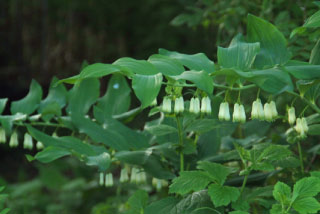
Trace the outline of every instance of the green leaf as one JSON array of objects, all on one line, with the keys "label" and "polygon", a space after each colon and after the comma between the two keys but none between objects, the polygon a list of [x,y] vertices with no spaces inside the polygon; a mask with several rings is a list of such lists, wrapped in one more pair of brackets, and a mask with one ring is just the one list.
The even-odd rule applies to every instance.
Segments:
[{"label": "green leaf", "polygon": [[8,208],[3,209],[0,213],[1,214],[5,214],[10,213],[8,212],[12,209]]},{"label": "green leaf", "polygon": [[208,93],[208,94],[212,94],[213,90],[213,81],[212,79],[207,72],[203,71],[186,71],[181,74],[176,76],[171,76],[172,79],[179,80],[187,80],[194,83],[198,88]]},{"label": "green leaf", "polygon": [[307,177],[302,179],[301,179],[294,185],[293,192],[292,201],[295,201],[296,199],[308,197],[312,197],[317,195],[320,191],[320,179],[315,177]]},{"label": "green leaf", "polygon": [[173,133],[177,133],[178,131],[175,127],[163,124],[158,124],[160,125],[149,126],[145,126],[145,130],[151,133],[152,135],[159,136],[165,135]]},{"label": "green leaf", "polygon": [[250,68],[254,62],[256,56],[260,50],[260,44],[258,43],[254,43],[238,42],[232,45],[231,45],[227,48],[218,47],[218,64],[225,68],[237,68],[241,70],[246,70]]},{"label": "green leaf", "polygon": [[229,214],[250,214],[250,213],[243,211],[231,211],[233,212],[229,212]]},{"label": "green leaf", "polygon": [[183,171],[185,172],[181,172],[179,177],[175,178],[169,188],[169,193],[175,193],[179,194],[184,195],[190,192],[191,191],[198,191],[206,188],[207,185],[211,182],[211,178],[208,173],[199,171]]},{"label": "green leaf", "polygon": [[271,211],[270,209],[270,214],[278,214],[282,213],[283,209],[282,211],[282,206],[279,204],[273,204],[272,207]]},{"label": "green leaf", "polygon": [[249,14],[247,20],[247,30],[248,42],[260,42],[260,53],[256,57],[254,64],[254,66],[261,69],[267,66],[281,65],[287,62],[290,58],[290,54],[287,48],[287,41],[283,35],[275,26],[268,22],[264,20],[253,15]]},{"label": "green leaf", "polygon": [[148,60],[148,61],[156,67],[156,69],[164,75],[168,76],[172,76],[179,75],[185,71],[183,70],[185,70],[183,66],[179,61],[164,55],[157,54],[153,54],[155,55],[150,56]]},{"label": "green leaf", "polygon": [[108,83],[108,87],[106,92],[104,96],[99,99],[97,105],[99,108],[103,110],[104,118],[106,117],[110,117],[113,115],[118,115],[124,113],[128,111],[130,106],[131,98],[130,96],[131,90],[124,76],[117,74],[113,74]]},{"label": "green leaf", "polygon": [[316,177],[320,179],[320,171],[314,171],[310,172],[310,173],[312,177]]},{"label": "green leaf", "polygon": [[220,164],[210,162],[206,161],[201,161],[200,163],[199,161],[197,168],[203,170],[209,174],[212,180],[216,182],[221,185],[223,185],[227,177],[232,171],[231,169]]},{"label": "green leaf", "polygon": [[36,129],[29,125],[28,124],[27,129],[31,136],[37,140],[43,143],[45,147],[50,147],[48,146],[56,147],[65,148],[84,155],[96,155],[96,153],[89,144],[84,143],[80,140],[76,138],[70,136],[62,137],[53,137],[46,134]]},{"label": "green leaf", "polygon": [[193,132],[204,133],[214,129],[225,129],[230,128],[230,123],[223,123],[217,119],[198,119],[193,121],[189,124],[188,125],[185,130],[188,132],[195,131]]},{"label": "green leaf", "polygon": [[5,130],[6,134],[10,134],[12,130],[13,122],[16,121],[23,121],[27,119],[25,118],[27,118],[25,114],[18,113],[14,115],[4,115],[6,116],[0,115],[0,121],[2,126]]},{"label": "green leaf", "polygon": [[18,101],[15,101],[11,103],[11,107],[10,109],[12,114],[21,113],[27,114],[27,115],[31,114],[37,109],[40,102],[42,98],[42,89],[40,85],[34,80],[32,80],[32,81],[28,95],[22,99]]},{"label": "green leaf", "polygon": [[73,124],[78,128],[80,133],[84,133],[88,135],[94,142],[98,143],[102,143],[112,148],[120,151],[121,150],[129,150],[131,147],[129,143],[125,140],[124,136],[121,135],[115,130],[107,128],[107,126],[104,128],[91,120],[89,118],[85,118],[81,115],[73,114],[71,116]]},{"label": "green leaf", "polygon": [[148,195],[146,191],[142,190],[137,190],[128,200],[129,211],[128,214],[142,214],[144,213],[144,209],[147,205],[148,201]]},{"label": "green leaf", "polygon": [[312,50],[310,58],[309,63],[315,65],[320,65],[320,39],[319,39],[316,44]]},{"label": "green leaf", "polygon": [[315,125],[310,125],[309,128],[308,134],[311,135],[320,135],[320,124],[313,124]]},{"label": "green leaf", "polygon": [[226,206],[230,203],[236,201],[240,195],[240,193],[238,189],[234,187],[224,186],[223,186],[216,184],[211,184],[208,189],[208,194],[210,197],[212,201],[216,208],[217,207],[222,206]]},{"label": "green leaf", "polygon": [[142,105],[142,109],[150,105],[156,98],[160,90],[162,82],[162,75],[160,72],[159,74],[153,75],[143,75],[137,74],[133,76],[132,85],[132,87],[137,97],[140,101]]},{"label": "green leaf", "polygon": [[68,149],[59,147],[49,146],[50,147],[46,147],[44,150],[37,153],[34,158],[39,161],[43,163],[48,163],[65,156],[71,155],[71,153]]},{"label": "green leaf", "polygon": [[6,104],[8,100],[8,98],[4,98],[0,99],[0,114],[2,114],[5,108]]},{"label": "green leaf", "polygon": [[320,11],[317,11],[317,12],[307,19],[308,20],[304,23],[303,27],[311,28],[315,28],[320,27]]},{"label": "green leaf", "polygon": [[303,198],[300,198],[294,201],[294,202],[292,205],[293,208],[297,211],[302,214],[315,213],[317,213],[320,209],[320,204],[315,198],[311,197],[307,197]]},{"label": "green leaf", "polygon": [[126,57],[122,58],[121,58],[114,62],[113,64],[118,65],[123,69],[128,72],[132,74],[149,75],[155,75],[159,73],[159,72],[154,65],[149,62],[145,60],[137,60],[132,58]]},{"label": "green leaf", "polygon": [[90,166],[98,166],[100,172],[104,172],[105,171],[109,168],[111,161],[110,155],[108,153],[104,152],[100,154],[95,156],[88,156],[87,159],[86,164]]},{"label": "green leaf", "polygon": [[97,79],[92,78],[81,81],[81,83],[74,85],[74,87],[70,90],[67,111],[69,114],[74,113],[78,113],[84,115],[88,112],[92,104],[95,103],[99,96],[100,90],[99,92],[100,83],[98,79]]},{"label": "green leaf", "polygon": [[147,206],[145,210],[145,214],[161,214],[165,213],[170,214],[177,214],[175,211],[175,209],[176,205],[179,201],[180,200],[174,197],[169,197],[159,200],[156,201]]},{"label": "green leaf", "polygon": [[84,69],[78,75],[67,78],[59,81],[58,83],[62,83],[63,82],[71,84],[79,83],[82,80],[89,78],[99,78],[113,73],[120,72],[121,70],[121,68],[119,66],[107,64],[99,63],[94,63],[96,64],[89,65],[84,67]]},{"label": "green leaf", "polygon": [[177,60],[182,64],[187,67],[191,70],[202,71],[202,70],[207,72],[208,73],[213,73],[214,71],[214,65],[213,61],[209,60],[205,54],[204,53],[200,53],[192,55],[177,53],[179,52],[170,51],[163,49],[159,49],[159,54],[164,55]]},{"label": "green leaf", "polygon": [[282,204],[286,205],[290,204],[291,196],[291,188],[286,184],[279,181],[278,181],[274,187],[273,193],[273,197]]},{"label": "green leaf", "polygon": [[286,66],[283,68],[296,78],[298,79],[309,80],[319,79],[320,78],[320,74],[319,69],[320,69],[320,65],[298,65],[294,66]]}]

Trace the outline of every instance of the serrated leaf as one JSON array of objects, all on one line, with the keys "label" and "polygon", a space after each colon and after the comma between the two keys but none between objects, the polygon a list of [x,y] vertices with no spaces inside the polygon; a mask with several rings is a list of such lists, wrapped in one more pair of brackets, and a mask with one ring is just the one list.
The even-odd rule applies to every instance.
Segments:
[{"label": "serrated leaf", "polygon": [[217,212],[210,212],[215,210],[212,208],[214,208],[209,196],[208,195],[206,190],[202,190],[202,191],[195,192],[182,199],[176,206],[175,210],[172,211],[175,211],[171,214],[184,214],[188,213],[193,214],[199,214],[200,212],[201,214],[200,209],[206,207],[210,209],[208,211],[208,209],[203,212],[202,213],[208,214],[212,214]]},{"label": "serrated leaf", "polygon": [[278,214],[282,213],[282,206],[279,204],[273,204],[272,207],[271,211],[270,209],[270,214]]},{"label": "serrated leaf", "polygon": [[169,197],[159,200],[156,201],[147,206],[145,210],[145,214],[161,214],[165,213],[170,214],[177,214],[175,211],[175,209],[176,205],[179,201],[180,200],[174,197]]},{"label": "serrated leaf", "polygon": [[131,99],[130,95],[131,91],[126,79],[121,75],[117,74],[113,74],[108,83],[108,87],[106,92],[104,96],[99,99],[97,103],[97,106],[102,110],[104,117],[102,120],[107,117],[111,117],[113,115],[118,115],[126,112],[129,110]]},{"label": "serrated leaf", "polygon": [[109,168],[111,161],[110,155],[108,153],[104,152],[100,154],[95,156],[88,156],[87,159],[86,164],[90,166],[98,166],[100,172],[104,172],[105,171]]},{"label": "serrated leaf", "polygon": [[40,85],[34,80],[32,80],[32,82],[30,86],[29,92],[27,96],[20,100],[12,102],[11,104],[11,108],[10,109],[12,114],[20,113],[27,114],[27,115],[31,114],[37,109],[42,97],[42,89]]},{"label": "serrated leaf", "polygon": [[249,14],[247,18],[247,34],[249,42],[260,42],[260,53],[256,57],[254,64],[255,67],[259,68],[263,68],[266,66],[282,65],[288,61],[290,57],[290,54],[287,49],[287,41],[283,35],[275,26],[268,22],[260,18],[253,15]]},{"label": "serrated leaf", "polygon": [[213,180],[214,181],[221,185],[223,185],[228,175],[231,174],[232,170],[233,169],[224,166],[220,164],[210,162],[206,161],[202,161],[198,163],[197,168],[201,170],[203,170],[208,173]]},{"label": "serrated leaf", "polygon": [[210,197],[212,201],[216,208],[217,207],[222,206],[226,206],[230,203],[237,200],[240,195],[240,193],[238,189],[234,187],[227,186],[223,186],[216,184],[211,184],[208,189],[208,194]]},{"label": "serrated leaf", "polygon": [[273,193],[273,197],[282,204],[288,205],[290,203],[291,197],[291,188],[286,184],[279,181],[278,181],[274,187]]},{"label": "serrated leaf", "polygon": [[143,75],[137,74],[133,76],[132,85],[133,90],[137,97],[140,101],[141,102],[142,108],[144,108],[150,105],[158,95],[161,87],[162,82],[162,78],[163,78],[161,73],[157,73],[159,74],[151,75]]},{"label": "serrated leaf", "polygon": [[177,60],[182,64],[187,67],[191,70],[202,71],[202,70],[207,72],[208,73],[213,73],[214,71],[214,65],[213,61],[209,60],[207,56],[205,54],[201,53],[191,55],[179,53],[178,52],[170,51],[163,49],[159,49],[159,54],[164,55]]},{"label": "serrated leaf", "polygon": [[155,55],[150,56],[148,60],[148,61],[156,67],[158,71],[167,76],[172,76],[179,75],[184,72],[185,69],[184,68],[182,64],[177,60],[164,55],[157,54],[153,54]]},{"label": "serrated leaf", "polygon": [[207,172],[195,171],[183,171],[185,172],[181,172],[179,177],[175,178],[169,188],[169,193],[175,193],[179,194],[184,195],[190,192],[191,191],[198,191],[204,189],[211,182],[211,178]]},{"label": "serrated leaf", "polygon": [[159,136],[165,135],[173,133],[177,133],[178,131],[175,127],[163,124],[159,124],[159,125],[150,126],[146,126],[145,129],[146,130],[152,134],[152,135]]},{"label": "serrated leaf", "polygon": [[294,185],[293,192],[292,201],[294,201],[298,198],[311,197],[316,196],[320,191],[320,179],[315,177],[307,177],[300,180]]},{"label": "serrated leaf", "polygon": [[297,211],[302,214],[315,213],[317,213],[320,209],[320,204],[315,198],[311,197],[307,197],[303,198],[300,198],[294,201],[294,202],[292,205],[293,208]]},{"label": "serrated leaf", "polygon": [[175,76],[171,76],[172,79],[179,80],[187,80],[194,83],[198,88],[208,93],[208,94],[212,94],[213,90],[213,81],[212,79],[207,72],[203,71],[196,71],[190,70],[192,71],[186,71],[179,75]]},{"label": "serrated leaf", "polygon": [[144,213],[144,210],[147,205],[148,199],[148,195],[146,191],[142,190],[138,190],[129,198],[127,204],[128,202],[129,209],[128,214],[139,214]]},{"label": "serrated leaf", "polygon": [[34,158],[35,159],[43,163],[48,163],[65,156],[71,155],[71,153],[69,150],[69,149],[59,147],[49,146],[50,147],[46,147],[44,150],[37,153]]}]

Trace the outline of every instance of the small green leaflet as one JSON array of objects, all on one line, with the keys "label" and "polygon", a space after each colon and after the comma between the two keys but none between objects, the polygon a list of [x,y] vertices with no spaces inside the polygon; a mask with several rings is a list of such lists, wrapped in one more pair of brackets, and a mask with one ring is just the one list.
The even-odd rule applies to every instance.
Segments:
[{"label": "small green leaflet", "polygon": [[225,206],[232,202],[236,201],[240,195],[240,193],[238,189],[234,187],[224,186],[223,186],[216,184],[211,184],[208,189],[208,193],[211,198],[211,199],[216,207],[223,206]]}]

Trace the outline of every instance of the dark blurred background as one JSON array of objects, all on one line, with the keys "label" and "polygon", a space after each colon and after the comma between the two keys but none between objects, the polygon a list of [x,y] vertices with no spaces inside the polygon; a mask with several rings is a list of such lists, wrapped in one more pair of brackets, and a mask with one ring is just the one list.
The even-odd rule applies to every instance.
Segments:
[{"label": "dark blurred background", "polygon": [[[246,33],[246,15],[250,13],[263,18],[275,24],[284,34],[288,38],[293,29],[303,24],[306,18],[319,9],[311,0],[286,1],[282,0],[137,0],[0,0],[0,98],[7,97],[12,101],[22,98],[27,94],[31,79],[35,79],[47,90],[52,77],[65,78],[80,72],[82,63],[86,60],[89,64],[97,62],[112,63],[118,58],[127,56],[139,59],[146,59],[151,55],[157,53],[158,48],[163,48],[189,54],[204,52],[208,57],[216,62],[216,54],[217,46],[227,46],[233,37],[238,33]],[[9,206],[15,209],[13,213],[95,213],[109,213],[98,211],[112,207],[112,202],[105,203],[106,193],[98,189],[91,188],[93,184],[89,181],[97,178],[96,169],[89,168],[71,159],[65,159],[61,162],[57,161],[48,165],[28,163],[24,155],[26,151],[22,149],[12,149],[5,145],[0,146],[0,183],[9,184],[10,198]],[[294,59],[308,60],[312,48],[319,37],[319,31],[303,34],[288,40]],[[106,194],[113,195],[118,190],[114,189]]]}]

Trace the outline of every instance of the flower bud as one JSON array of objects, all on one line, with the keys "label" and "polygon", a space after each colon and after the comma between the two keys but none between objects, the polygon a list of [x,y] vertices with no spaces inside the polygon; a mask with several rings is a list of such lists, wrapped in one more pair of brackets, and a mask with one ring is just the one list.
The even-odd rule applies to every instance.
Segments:
[{"label": "flower bud", "polygon": [[194,112],[195,114],[199,114],[200,112],[200,102],[199,98],[195,98],[194,101]]},{"label": "flower bud", "polygon": [[273,120],[271,107],[269,103],[265,103],[264,108],[264,112],[266,121],[271,122]]},{"label": "flower bud", "polygon": [[211,101],[209,97],[203,97],[201,101],[201,112],[204,113],[211,114]]},{"label": "flower bud", "polygon": [[14,131],[11,136],[10,138],[9,145],[11,147],[17,147],[19,143],[18,142],[18,135],[16,131]]},{"label": "flower bud", "polygon": [[160,179],[154,178],[152,180],[152,185],[157,189],[155,190],[160,191],[162,188],[162,181]]},{"label": "flower bud", "polygon": [[125,166],[122,170],[121,168],[120,178],[120,182],[122,183],[127,182],[129,181],[128,172],[127,168]]},{"label": "flower bud", "polygon": [[174,111],[176,114],[181,113],[184,111],[184,101],[182,96],[178,98],[176,98],[175,102]]},{"label": "flower bud", "polygon": [[6,136],[5,129],[1,128],[0,129],[0,143],[6,143]]},{"label": "flower bud", "polygon": [[28,149],[32,150],[33,146],[32,137],[27,133],[25,133],[24,138],[24,140],[23,145],[24,149]]},{"label": "flower bud", "polygon": [[271,101],[270,104],[271,111],[273,120],[277,118],[278,116],[278,114],[275,102],[273,101]]},{"label": "flower bud", "polygon": [[171,99],[170,99],[166,97],[163,99],[162,110],[163,112],[167,113],[171,113]]},{"label": "flower bud", "polygon": [[218,116],[221,121],[229,121],[230,119],[230,115],[229,106],[228,102],[224,102],[220,104],[219,113],[219,115]]},{"label": "flower bud", "polygon": [[252,104],[251,119],[258,119],[259,117],[258,110],[259,106],[258,108],[258,102],[256,101],[255,100]]},{"label": "flower bud", "polygon": [[53,132],[52,137],[57,138],[59,137],[56,132]]},{"label": "flower bud", "polygon": [[236,103],[234,104],[233,117],[233,122],[239,122],[240,120],[240,107],[238,103]]},{"label": "flower bud", "polygon": [[257,101],[258,115],[258,119],[260,120],[264,120],[265,118],[265,114],[263,106],[260,99],[255,100]]},{"label": "flower bud", "polygon": [[107,175],[106,173],[105,180],[105,185],[106,187],[110,187],[113,186],[113,177],[112,173],[108,173]]},{"label": "flower bud", "polygon": [[134,167],[131,169],[131,173],[130,182],[133,183],[137,183],[137,179],[138,169]]},{"label": "flower bud", "polygon": [[244,123],[246,120],[246,116],[245,112],[244,107],[245,106],[241,105],[239,107],[239,122]]},{"label": "flower bud", "polygon": [[300,137],[305,138],[306,136],[305,132],[305,128],[304,126],[301,118],[297,118],[296,120],[296,124],[294,128],[296,131],[300,136]]},{"label": "flower bud", "polygon": [[36,146],[37,150],[41,150],[44,149],[44,146],[42,142],[38,141],[36,144]]},{"label": "flower bud", "polygon": [[290,107],[288,110],[288,121],[290,125],[293,125],[296,121],[295,108],[294,107]]},{"label": "flower bud", "polygon": [[307,122],[305,117],[302,117],[301,119],[301,123],[303,131],[306,133],[307,133],[309,129],[308,126]]},{"label": "flower bud", "polygon": [[225,109],[226,111],[225,106],[223,101],[220,105],[219,110],[218,116],[219,120],[223,121],[225,116]]},{"label": "flower bud", "polygon": [[136,183],[139,184],[147,182],[146,181],[146,173],[142,171],[140,172],[138,172],[137,175]]},{"label": "flower bud", "polygon": [[190,102],[189,111],[191,113],[195,113],[194,109],[195,105],[194,106],[195,100],[194,98],[191,98]]},{"label": "flower bud", "polygon": [[102,186],[104,185],[104,174],[105,173],[101,172],[100,173],[99,185]]}]

